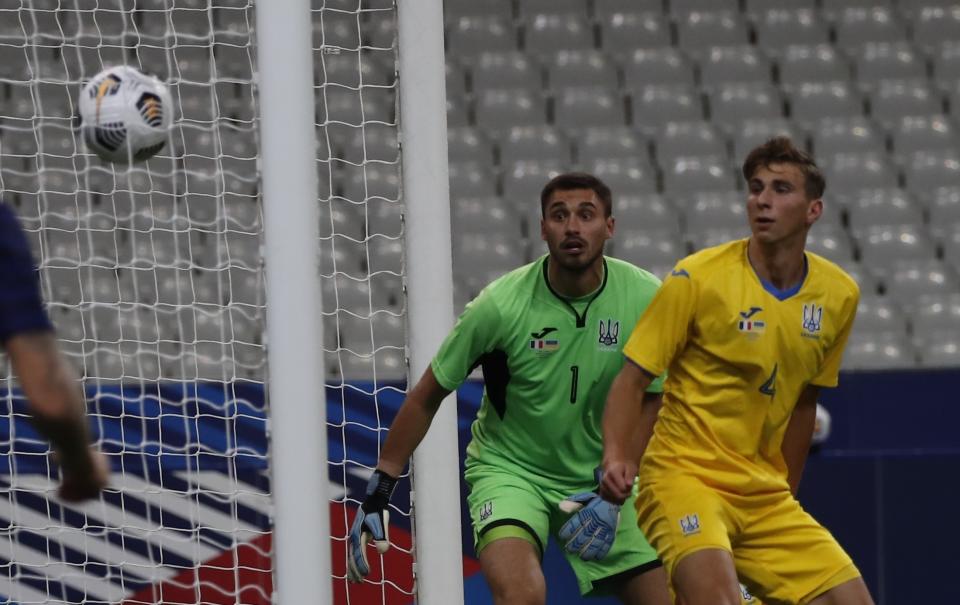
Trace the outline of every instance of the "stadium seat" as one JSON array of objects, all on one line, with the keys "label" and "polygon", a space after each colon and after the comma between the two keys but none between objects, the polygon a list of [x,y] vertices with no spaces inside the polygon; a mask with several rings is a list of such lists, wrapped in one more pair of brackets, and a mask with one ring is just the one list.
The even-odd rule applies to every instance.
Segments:
[{"label": "stadium seat", "polygon": [[853,370],[885,370],[899,368],[910,368],[916,364],[915,351],[909,341],[903,336],[883,333],[879,334],[852,334],[845,350],[843,367]]},{"label": "stadium seat", "polygon": [[449,127],[447,133],[448,157],[450,163],[476,162],[492,164],[494,159],[493,146],[483,133],[477,128],[469,126]]},{"label": "stadium seat", "polygon": [[960,39],[960,5],[954,4],[950,6],[926,6],[921,1],[911,21],[912,38],[917,45],[929,52],[933,52],[943,44],[955,42]]},{"label": "stadium seat", "polygon": [[793,9],[800,10],[815,10],[817,4],[816,0],[746,0],[744,4],[745,13],[752,16],[761,15],[768,11],[775,10]]},{"label": "stadium seat", "polygon": [[757,45],[772,56],[781,56],[791,45],[824,45],[829,43],[829,27],[819,19],[816,11],[811,7],[795,7],[792,5],[760,11],[753,19],[754,28],[756,33]]},{"label": "stadium seat", "polygon": [[464,96],[452,94],[448,94],[446,98],[446,106],[447,124],[448,128],[469,126],[470,122],[468,104]]},{"label": "stadium seat", "polygon": [[[818,221],[808,233],[806,243],[806,250],[812,252],[840,265],[845,266],[853,262],[854,258],[853,247],[845,230],[840,226],[836,226]],[[824,217],[837,214],[835,208],[825,208]]]},{"label": "stadium seat", "polygon": [[945,230],[941,237],[941,241],[943,248],[943,254],[944,260],[954,266],[960,266],[960,226],[955,224],[949,230]]},{"label": "stadium seat", "polygon": [[695,232],[701,232],[711,229],[743,230],[748,224],[746,213],[745,194],[738,191],[723,191],[717,192],[701,191],[692,193],[686,201],[680,203],[684,209],[685,224],[688,230]]},{"label": "stadium seat", "polygon": [[818,157],[823,158],[839,153],[868,153],[881,154],[886,152],[883,131],[868,118],[860,116],[837,118],[825,118],[814,123],[811,127],[811,138],[813,151]]},{"label": "stadium seat", "polygon": [[894,122],[891,129],[891,137],[894,153],[903,160],[916,152],[945,152],[960,149],[960,133],[954,123],[946,115],[933,113],[929,115],[918,115],[906,116]]},{"label": "stadium seat", "polygon": [[537,218],[536,224],[527,219],[526,224],[528,228],[535,224],[539,225],[539,196],[544,185],[552,178],[568,167],[554,161],[535,162],[527,161],[503,166],[503,196],[507,204],[515,208],[518,215],[529,219],[531,217]]},{"label": "stadium seat", "polygon": [[702,102],[700,97],[695,90],[687,86],[647,86],[631,93],[630,103],[633,125],[646,135],[651,135],[662,127],[665,123],[694,121],[703,119],[704,115]]},{"label": "stadium seat", "polygon": [[673,47],[663,47],[659,48],[645,48],[637,49],[624,58],[622,66],[624,77],[624,87],[629,91],[636,91],[652,85],[681,86],[691,87],[695,85],[695,77],[693,65],[689,61],[679,50]]},{"label": "stadium seat", "polygon": [[718,160],[726,158],[727,154],[726,143],[713,124],[707,121],[691,121],[687,122],[670,122],[663,126],[655,137],[655,153],[660,166],[665,167],[676,158],[692,156],[703,157],[710,157]]},{"label": "stadium seat", "polygon": [[616,195],[628,193],[632,195],[654,193],[657,187],[656,171],[649,163],[642,159],[636,158],[616,158],[612,159],[593,159],[586,164],[589,171],[607,184]]},{"label": "stadium seat", "polygon": [[712,47],[745,45],[749,43],[749,34],[746,22],[734,11],[695,11],[682,15],[678,15],[676,25],[678,46],[695,58],[706,55]]},{"label": "stadium seat", "polygon": [[547,83],[551,90],[556,91],[566,88],[573,88],[596,87],[600,89],[611,90],[617,89],[619,85],[619,78],[616,66],[606,55],[600,51],[591,49],[584,51],[560,51],[546,58]]},{"label": "stadium seat", "polygon": [[711,48],[705,52],[699,63],[700,82],[701,86],[709,90],[722,85],[727,85],[735,83],[747,83],[770,84],[772,79],[772,69],[769,60],[754,46],[745,45],[743,46],[719,46]]},{"label": "stadium seat", "polygon": [[571,165],[571,150],[570,143],[557,127],[551,126],[518,126],[510,129],[500,141],[500,162],[504,165],[509,165],[518,161],[551,161],[564,165]]},{"label": "stadium seat", "polygon": [[511,90],[499,89],[482,90],[476,99],[475,115],[476,125],[493,136],[497,136],[516,126],[534,126],[546,124],[546,115],[545,102],[539,93],[518,89]]},{"label": "stadium seat", "polygon": [[486,233],[467,233],[458,235],[453,242],[453,263],[457,271],[464,275],[465,282],[473,286],[477,291],[495,278],[521,265],[525,260],[525,253],[517,237],[510,234]]},{"label": "stadium seat", "polygon": [[607,21],[613,14],[636,13],[660,13],[663,9],[663,0],[594,0],[594,13],[595,19],[599,22]]},{"label": "stadium seat", "polygon": [[587,22],[588,12],[587,0],[525,0],[518,5],[520,19],[528,21],[535,18],[539,15],[552,14],[575,17]]},{"label": "stadium seat", "polygon": [[342,187],[343,197],[352,202],[357,203],[379,197],[389,201],[394,201],[400,199],[400,182],[399,165],[372,163],[361,167],[351,167],[348,171],[345,165],[340,171],[349,177],[344,182]]},{"label": "stadium seat", "polygon": [[539,66],[525,54],[519,51],[507,51],[503,52],[484,52],[477,57],[471,72],[472,90],[478,94],[491,89],[527,89],[534,92],[538,92],[543,84]]},{"label": "stadium seat", "polygon": [[614,240],[614,246],[615,256],[648,270],[655,266],[671,266],[686,255],[686,248],[679,238],[669,237],[661,231],[641,229],[635,230],[631,228],[622,230],[617,233]]},{"label": "stadium seat", "polygon": [[506,20],[512,19],[513,15],[512,1],[508,0],[491,0],[483,2],[477,2],[473,0],[444,0],[444,17],[447,23],[451,23],[462,17],[494,17]]},{"label": "stadium seat", "polygon": [[905,176],[907,188],[916,191],[922,191],[945,186],[954,186],[960,182],[960,150],[952,149],[953,150],[917,152],[910,157],[905,166]]},{"label": "stadium seat", "polygon": [[926,368],[955,368],[960,366],[960,331],[951,331],[949,332],[938,332],[922,343],[918,348],[918,352],[920,360],[920,366]]},{"label": "stadium seat", "polygon": [[658,194],[648,194],[638,195],[630,193],[614,194],[614,199],[613,215],[617,221],[617,233],[615,237],[619,241],[619,234],[623,232],[640,231],[662,232],[668,235],[679,237],[680,233],[680,222],[675,206]]},{"label": "stadium seat", "polygon": [[465,71],[461,66],[450,60],[445,61],[445,88],[447,94],[454,94],[459,96],[463,96],[467,94],[466,78]]},{"label": "stadium seat", "polygon": [[960,289],[956,275],[953,269],[943,262],[931,258],[924,260],[898,260],[884,267],[884,271],[880,278],[888,296],[906,309],[911,311],[920,296],[927,295],[941,295],[956,292]]},{"label": "stadium seat", "polygon": [[680,196],[701,191],[721,191],[735,189],[738,183],[725,161],[714,157],[679,157],[668,163],[662,164],[663,174],[663,190],[666,195],[673,196]]},{"label": "stadium seat", "polygon": [[838,263],[841,267],[860,287],[861,295],[875,295],[879,293],[879,283],[875,275],[863,265],[855,261],[840,261]]},{"label": "stadium seat", "polygon": [[907,321],[902,311],[897,304],[886,297],[870,294],[860,296],[853,332],[858,335],[879,334],[888,334],[903,337],[907,335]]},{"label": "stadium seat", "polygon": [[904,260],[929,260],[934,258],[934,249],[928,234],[921,227],[914,226],[880,226],[868,228],[857,235],[856,239],[860,249],[862,262],[872,269],[882,270],[889,267],[892,262]]},{"label": "stadium seat", "polygon": [[792,45],[785,48],[778,61],[779,79],[782,87],[788,91],[797,90],[802,84],[809,83],[845,82],[851,77],[851,69],[845,58],[833,47],[827,44],[818,45]]},{"label": "stadium seat", "polygon": [[874,6],[866,7],[848,6],[837,13],[835,21],[835,34],[837,47],[847,52],[854,52],[865,45],[872,43],[898,43],[906,40],[906,34],[904,25],[897,17],[892,7],[886,6]]},{"label": "stadium seat", "polygon": [[[933,72],[934,79],[944,90],[956,89],[960,82],[960,42],[944,43],[933,52],[932,58]],[[952,107],[958,107],[954,103]]]},{"label": "stadium seat", "polygon": [[510,18],[498,16],[465,16],[457,19],[449,25],[447,35],[447,49],[450,56],[455,57],[466,65],[472,64],[482,53],[491,52],[516,50],[518,46],[517,41],[517,34],[511,22]]},{"label": "stadium seat", "polygon": [[911,44],[904,42],[899,43],[880,42],[864,45],[854,57],[854,68],[858,85],[862,90],[872,92],[878,90],[881,83],[887,80],[897,80],[912,84],[924,83],[927,77],[925,58],[916,51]]},{"label": "stadium seat", "polygon": [[776,136],[785,135],[792,139],[795,144],[802,148],[806,147],[805,137],[785,118],[778,118],[751,120],[741,124],[741,128],[731,133],[733,144],[733,160],[738,163],[742,162],[750,151],[759,145]]},{"label": "stadium seat", "polygon": [[452,203],[451,220],[451,227],[454,234],[473,233],[479,234],[492,233],[512,235],[517,239],[521,239],[523,234],[520,223],[515,212],[516,208],[499,197],[487,197],[483,198],[458,198]]},{"label": "stadium seat", "polygon": [[624,100],[616,90],[605,90],[593,87],[581,87],[558,90],[554,99],[554,121],[557,126],[567,131],[572,131],[590,127],[610,127],[626,124]]},{"label": "stadium seat", "polygon": [[585,128],[577,137],[573,139],[577,161],[582,164],[604,159],[624,159],[633,158],[649,163],[650,157],[647,141],[636,132],[626,127],[616,125],[616,127]]},{"label": "stadium seat", "polygon": [[923,226],[923,214],[921,209],[903,189],[881,189],[879,190],[862,190],[853,197],[847,207],[851,233],[856,237],[871,229],[886,226],[908,226],[918,228]]},{"label": "stadium seat", "polygon": [[954,292],[946,294],[922,296],[914,303],[910,319],[914,336],[917,341],[927,341],[940,332],[960,332],[960,293]]},{"label": "stadium seat", "polygon": [[[361,164],[368,161],[388,163],[398,163],[400,159],[400,153],[398,135],[398,129],[393,124],[369,123],[360,128],[352,129],[352,133],[349,139],[345,141],[336,157],[354,164]],[[241,172],[243,166],[235,155],[228,152],[224,141],[223,153],[227,156],[220,160],[225,169],[229,166],[238,174],[248,174],[255,171],[255,166],[249,166],[248,170]]]},{"label": "stadium seat", "polygon": [[491,169],[489,163],[481,162],[465,162],[463,163],[451,163],[448,170],[451,194],[461,197],[486,197],[496,195],[496,178]]},{"label": "stadium seat", "polygon": [[941,187],[934,190],[930,196],[928,207],[930,227],[935,236],[940,237],[952,231],[960,231],[960,185],[949,187]]},{"label": "stadium seat", "polygon": [[654,13],[612,13],[604,20],[600,22],[600,40],[602,49],[616,57],[629,56],[635,49],[668,47],[672,44],[670,29],[670,25],[662,15]]},{"label": "stadium seat", "polygon": [[362,85],[389,86],[393,84],[395,79],[392,66],[382,65],[374,53],[366,52],[359,52],[342,51],[338,53],[321,53],[320,58],[315,65],[319,81],[328,84],[337,84],[355,88]]},{"label": "stadium seat", "polygon": [[545,58],[563,50],[587,50],[595,47],[593,27],[584,18],[572,15],[551,13],[542,13],[533,16],[528,20],[523,30],[524,49],[528,53],[536,56]]},{"label": "stadium seat", "polygon": [[775,119],[783,116],[783,101],[776,87],[768,83],[754,83],[752,84],[719,84],[708,97],[708,104],[711,120],[720,128],[729,134],[740,131],[744,123],[749,121]]},{"label": "stadium seat", "polygon": [[898,183],[897,174],[889,162],[885,153],[868,153],[839,153],[831,156],[819,158],[819,164],[833,195],[851,193],[861,189],[879,189],[896,187]]},{"label": "stadium seat", "polygon": [[734,240],[748,237],[750,233],[748,226],[744,225],[743,227],[736,229],[724,229],[712,228],[702,231],[687,231],[685,235],[690,249],[694,252],[726,243]]},{"label": "stadium seat", "polygon": [[736,12],[740,9],[738,0],[670,0],[668,2],[670,13],[676,17],[680,17],[692,12],[715,11]]},{"label": "stadium seat", "polygon": [[818,120],[825,117],[850,117],[863,115],[863,100],[852,88],[849,83],[837,81],[838,82],[810,82],[802,83],[790,94],[788,102],[791,117],[802,125],[809,125]]}]

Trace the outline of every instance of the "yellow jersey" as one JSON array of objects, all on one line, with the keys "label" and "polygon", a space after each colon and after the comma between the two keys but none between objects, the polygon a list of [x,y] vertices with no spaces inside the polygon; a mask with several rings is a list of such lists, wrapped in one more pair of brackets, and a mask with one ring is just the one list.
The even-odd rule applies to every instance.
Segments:
[{"label": "yellow jersey", "polygon": [[761,280],[748,260],[746,238],[703,250],[679,261],[639,320],[623,350],[627,358],[654,376],[668,372],[660,415],[641,464],[640,479],[670,470],[692,474],[715,488],[743,494],[787,489],[787,469],[780,449],[789,418],[805,386],[836,387],[844,347],[850,333],[859,299],[859,287],[840,267],[813,253],[805,252],[805,276],[798,286],[785,292]]}]

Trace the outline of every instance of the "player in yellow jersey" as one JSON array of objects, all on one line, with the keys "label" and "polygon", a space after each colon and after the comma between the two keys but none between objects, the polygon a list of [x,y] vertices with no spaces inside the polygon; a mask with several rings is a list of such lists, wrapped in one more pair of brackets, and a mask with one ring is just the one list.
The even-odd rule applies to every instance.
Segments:
[{"label": "player in yellow jersey", "polygon": [[613,501],[621,501],[629,491],[638,463],[629,458],[631,432],[639,417],[643,392],[653,377],[668,371],[662,408],[639,469],[638,523],[663,560],[679,603],[686,605],[739,605],[738,578],[766,604],[871,605],[873,601],[856,567],[831,534],[802,509],[795,497],[811,439],[819,388],[836,386],[842,355],[860,298],[857,284],[835,264],[804,250],[807,232],[822,214],[824,178],[811,157],[780,136],[751,151],[743,165],[751,237],[700,251],[678,262],[639,321],[623,351],[628,360],[611,386],[603,419],[605,472],[600,494]]}]

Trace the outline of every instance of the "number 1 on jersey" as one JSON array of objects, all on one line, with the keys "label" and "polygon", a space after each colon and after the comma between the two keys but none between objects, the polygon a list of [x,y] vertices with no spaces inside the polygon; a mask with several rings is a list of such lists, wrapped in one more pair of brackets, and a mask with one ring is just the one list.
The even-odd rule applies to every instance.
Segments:
[{"label": "number 1 on jersey", "polygon": [[570,404],[576,403],[578,386],[579,371],[579,367],[575,365],[570,367],[571,375]]}]

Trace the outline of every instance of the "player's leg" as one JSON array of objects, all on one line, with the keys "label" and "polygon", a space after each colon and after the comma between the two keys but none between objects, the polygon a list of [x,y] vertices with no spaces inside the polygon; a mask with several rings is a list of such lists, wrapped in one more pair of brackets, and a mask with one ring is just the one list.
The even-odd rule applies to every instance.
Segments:
[{"label": "player's leg", "polygon": [[862,578],[855,578],[836,586],[809,602],[809,605],[875,605]]},{"label": "player's leg", "polygon": [[773,493],[765,498],[756,496],[744,502],[739,520],[743,528],[739,536],[735,553],[736,567],[750,582],[750,586],[765,602],[828,605],[872,605],[872,601],[856,567],[830,533],[812,518],[788,492],[778,495]]},{"label": "player's leg", "polygon": [[502,538],[489,543],[480,552],[481,569],[489,586],[496,605],[543,605],[546,601],[546,586],[541,567],[539,550],[528,541],[521,538]]},{"label": "player's leg", "polygon": [[667,586],[667,577],[662,565],[643,572],[631,575],[616,583],[613,590],[619,600],[626,605],[670,605],[672,601]]},{"label": "player's leg", "polygon": [[685,605],[741,605],[741,593],[732,555],[729,551],[718,548],[705,548],[685,555],[675,566],[673,576],[673,586],[679,601]]}]

